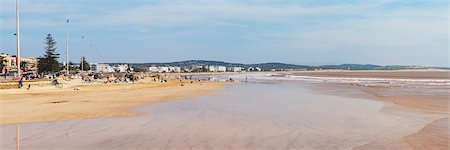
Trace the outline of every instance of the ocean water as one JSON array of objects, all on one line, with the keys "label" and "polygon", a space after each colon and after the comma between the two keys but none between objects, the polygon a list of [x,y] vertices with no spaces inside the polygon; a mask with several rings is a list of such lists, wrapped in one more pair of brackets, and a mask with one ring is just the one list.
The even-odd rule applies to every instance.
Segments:
[{"label": "ocean water", "polygon": [[276,73],[254,73],[252,74],[243,74],[235,75],[224,77],[225,76],[215,77],[223,80],[227,78],[232,78],[239,81],[257,81],[261,82],[266,81],[289,82],[297,82],[317,84],[331,84],[352,85],[365,87],[384,88],[389,88],[387,92],[403,93],[413,95],[443,95],[449,97],[450,83],[450,79],[446,78],[419,78],[397,77],[393,78],[373,77],[344,77],[322,76],[302,76],[283,73],[284,74]]},{"label": "ocean water", "polygon": [[314,76],[294,75],[288,74],[266,73],[256,73],[252,74],[246,74],[232,75],[231,78],[242,80],[246,78],[250,79],[263,80],[285,80],[300,81],[304,81],[320,83],[351,83],[374,84],[389,84],[393,86],[425,86],[423,87],[430,86],[439,87],[441,86],[450,87],[450,80],[445,78],[441,79],[428,79],[424,78],[420,79],[408,78],[389,78],[373,77],[369,78],[365,77],[334,77]]}]

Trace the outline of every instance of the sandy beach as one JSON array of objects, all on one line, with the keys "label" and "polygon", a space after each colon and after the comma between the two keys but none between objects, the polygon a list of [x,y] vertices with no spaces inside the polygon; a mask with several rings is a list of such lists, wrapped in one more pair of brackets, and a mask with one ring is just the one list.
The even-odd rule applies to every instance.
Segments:
[{"label": "sandy beach", "polygon": [[1,0],[0,5],[0,81],[0,150],[249,150],[450,150],[450,103],[449,2],[441,0],[410,1],[406,0],[354,1],[327,0],[323,1],[303,0],[152,0],[118,1],[98,0],[94,1],[46,0]]},{"label": "sandy beach", "polygon": [[[170,79],[168,83],[155,82],[149,79],[133,84],[85,84],[74,81],[70,82],[62,89],[46,86],[31,90],[1,90],[0,95],[9,100],[1,100],[2,112],[1,125],[0,149],[14,148],[15,127],[19,123],[21,127],[22,147],[28,149],[208,149],[362,149],[428,149],[445,150],[449,148],[449,114],[448,83],[444,73],[424,72],[430,77],[422,77],[413,71],[400,72],[406,76],[400,76],[397,71],[355,72],[320,71],[310,72],[306,76],[304,72],[262,73],[238,74],[211,74],[212,80],[225,80],[230,78],[243,82],[238,84],[227,82],[193,82]],[[360,78],[354,74],[363,74]],[[244,82],[247,77],[249,82]],[[387,76],[392,73],[392,77]]]},{"label": "sandy beach", "polygon": [[44,82],[41,87],[33,85],[31,90],[21,89],[16,89],[0,90],[0,112],[0,125],[9,124],[26,123],[44,121],[63,120],[102,117],[125,117],[137,114],[128,108],[143,104],[180,99],[197,96],[215,94],[211,91],[222,88],[231,83],[219,82],[201,82],[181,81],[174,79],[169,79],[167,83],[155,82],[150,78],[143,81],[132,84],[90,84],[82,83],[78,80],[66,81],[63,88],[57,88],[49,84]]},{"label": "sandy beach", "polygon": [[[399,139],[380,142],[375,142],[356,147],[354,149],[446,149],[450,148],[450,132],[449,128],[450,102],[450,95],[447,90],[450,90],[450,71],[446,70],[408,70],[386,71],[381,70],[359,71],[331,70],[326,71],[296,72],[281,73],[274,76],[281,77],[288,76],[312,78],[319,84],[314,84],[310,87],[316,92],[328,95],[334,95],[352,98],[361,98],[379,101],[382,101],[385,105],[382,111],[387,111],[403,109],[434,114],[443,115],[443,116],[428,123],[419,130]],[[337,80],[347,80],[343,82],[334,82]]]}]

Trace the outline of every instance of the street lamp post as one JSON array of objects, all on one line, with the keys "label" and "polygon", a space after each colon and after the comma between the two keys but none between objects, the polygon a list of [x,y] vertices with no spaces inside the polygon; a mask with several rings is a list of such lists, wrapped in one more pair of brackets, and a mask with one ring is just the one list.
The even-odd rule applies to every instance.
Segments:
[{"label": "street lamp post", "polygon": [[84,60],[85,62],[84,53],[84,36],[82,36],[82,50],[81,65],[81,74],[83,74],[84,68]]},{"label": "street lamp post", "polygon": [[68,29],[69,19],[67,19],[66,24],[66,75],[69,75],[69,58],[68,54],[69,56],[68,49]]},{"label": "street lamp post", "polygon": [[[90,54],[89,58],[90,56],[89,63],[92,64],[93,64],[93,58],[92,60],[93,56],[93,51],[92,44],[91,42],[89,50]],[[90,65],[90,72],[92,70],[91,66],[93,65]]]},{"label": "street lamp post", "polygon": [[19,16],[20,18],[19,11],[19,0],[16,0],[16,34],[17,46],[16,63],[17,67],[17,71],[19,78],[21,75],[21,70],[20,66],[21,62],[20,53],[20,20]]}]

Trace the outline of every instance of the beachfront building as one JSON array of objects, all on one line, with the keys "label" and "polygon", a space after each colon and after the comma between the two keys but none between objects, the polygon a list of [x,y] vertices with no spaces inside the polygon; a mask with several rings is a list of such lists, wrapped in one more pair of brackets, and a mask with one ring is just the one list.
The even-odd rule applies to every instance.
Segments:
[{"label": "beachfront building", "polygon": [[169,72],[176,73],[180,73],[181,71],[181,67],[174,66],[170,66],[172,67],[169,67]]},{"label": "beachfront building", "polygon": [[[17,67],[16,56],[14,55],[10,55],[1,53],[0,56],[2,59],[0,63],[2,63],[4,67],[2,68],[1,73],[4,74],[8,74],[13,75],[17,73]],[[33,57],[27,57],[29,58],[22,57],[21,60],[22,63],[21,64],[23,73],[36,73],[38,70],[38,59]]]},{"label": "beachfront building", "polygon": [[183,67],[182,69],[181,67],[181,72],[193,72],[192,68],[188,67]]},{"label": "beachfront building", "polygon": [[0,57],[3,58],[2,61],[3,65],[8,66],[16,66],[16,59],[15,55],[11,55],[13,56],[6,54],[2,54],[4,53],[0,54]]},{"label": "beachfront building", "polygon": [[115,72],[119,72],[123,73],[128,71],[129,70],[129,66],[126,64],[122,64],[120,65],[115,65],[114,64],[113,69]]},{"label": "beachfront building", "polygon": [[211,65],[205,68],[208,68],[208,71],[211,72],[226,72],[227,71],[225,66],[215,66]]},{"label": "beachfront building", "polygon": [[149,72],[154,73],[177,73],[181,72],[181,67],[175,66],[168,66],[170,67],[163,66],[155,67],[157,66],[153,66],[148,68]]},{"label": "beachfront building", "polygon": [[149,72],[154,73],[159,73],[159,71],[158,67],[152,66],[153,67],[149,67],[148,70]]},{"label": "beachfront building", "polygon": [[72,69],[71,70],[72,73],[76,68],[80,68],[80,64],[76,64],[71,62],[69,64],[69,68],[74,68]]},{"label": "beachfront building", "polygon": [[97,64],[95,63],[91,65],[92,71],[98,73],[108,73],[115,72],[114,70],[110,65],[106,64]]},{"label": "beachfront building", "polygon": [[2,74],[12,74],[13,72],[17,73],[16,59],[15,56],[7,55],[9,54],[3,54],[3,52],[0,56],[2,58],[1,62],[3,65],[4,66],[1,71]]},{"label": "beachfront building", "polygon": [[247,71],[251,72],[252,71],[262,71],[262,69],[258,67],[251,67],[247,68]]},{"label": "beachfront building", "polygon": [[227,67],[227,72],[240,72],[244,69],[242,67]]},{"label": "beachfront building", "polygon": [[158,67],[159,69],[159,73],[165,73],[169,72],[169,67]]},{"label": "beachfront building", "polygon": [[194,65],[191,67],[191,71],[194,72],[205,72],[209,70],[206,68],[207,66],[198,65]]},{"label": "beachfront building", "polygon": [[21,58],[21,63],[23,72],[32,73],[37,73],[38,69],[38,59],[33,57],[29,57],[27,58]]}]

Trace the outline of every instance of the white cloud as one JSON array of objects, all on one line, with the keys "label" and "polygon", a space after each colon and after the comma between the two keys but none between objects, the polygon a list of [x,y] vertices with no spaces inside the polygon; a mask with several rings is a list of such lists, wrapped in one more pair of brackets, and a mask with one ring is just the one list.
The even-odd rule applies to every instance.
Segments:
[{"label": "white cloud", "polygon": [[292,17],[298,17],[308,15],[333,15],[353,13],[353,11],[362,10],[366,8],[352,5],[343,5],[316,7],[313,8],[305,7],[298,5],[277,5],[255,4],[231,3],[205,3],[200,4],[184,3],[162,3],[164,4],[150,5],[141,5],[136,7],[119,10],[112,10],[105,14],[101,14],[92,18],[89,23],[99,26],[121,26],[125,25],[138,26],[174,26],[190,24],[201,24],[219,22],[226,24],[230,24],[237,25],[233,22],[245,20],[250,21],[261,21],[265,22],[276,21],[281,21],[284,19]]},{"label": "white cloud", "polygon": [[[197,0],[193,1],[173,0],[163,0],[158,2],[138,1],[141,3],[122,6],[110,6],[107,1],[100,3],[79,3],[69,2],[59,3],[55,2],[51,3],[35,1],[31,2],[23,1],[23,28],[51,28],[62,25],[67,17],[72,18],[79,27],[108,32],[112,30],[134,30],[139,33],[152,33],[152,36],[137,36],[123,35],[132,38],[140,39],[144,42],[150,38],[155,42],[162,41],[161,45],[170,43],[172,47],[194,47],[202,49],[214,49],[207,43],[193,43],[187,39],[191,37],[208,36],[213,43],[217,36],[210,36],[216,34],[223,34],[223,36],[236,36],[232,38],[251,41],[251,45],[227,45],[229,49],[246,49],[253,52],[259,50],[266,51],[260,55],[273,53],[278,50],[289,52],[295,51],[310,52],[314,53],[335,51],[352,48],[356,52],[365,50],[355,50],[365,48],[382,52],[396,51],[396,53],[407,52],[429,51],[435,55],[444,55],[443,51],[448,50],[448,21],[448,8],[440,7],[424,7],[420,6],[395,4],[395,7],[391,7],[392,2],[398,3],[407,1],[388,0],[372,1],[368,0],[349,3],[306,5],[304,1],[291,3],[280,1],[248,1],[244,2],[236,0]],[[1,2],[0,30],[14,30],[14,7],[6,7],[2,4],[15,5],[9,2]],[[183,27],[187,30],[181,31],[177,30],[171,31],[172,27]],[[240,29],[238,33],[227,34],[230,29]],[[161,27],[167,29],[161,32]],[[193,45],[200,44],[200,48]],[[143,49],[143,46],[135,49]],[[155,30],[160,31],[155,34]]]}]

